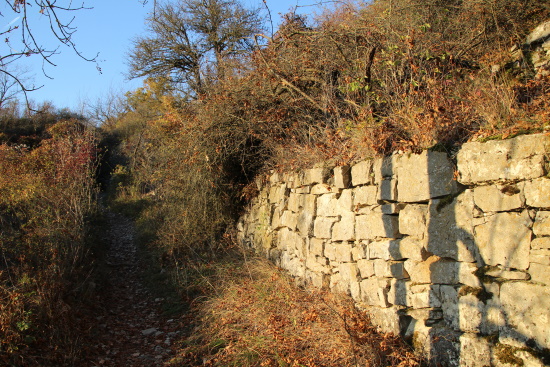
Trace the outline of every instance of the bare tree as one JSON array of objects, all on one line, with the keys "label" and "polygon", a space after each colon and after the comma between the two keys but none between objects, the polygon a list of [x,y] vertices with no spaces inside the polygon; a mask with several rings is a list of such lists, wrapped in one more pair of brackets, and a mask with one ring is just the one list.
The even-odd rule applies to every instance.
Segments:
[{"label": "bare tree", "polygon": [[153,34],[149,37],[140,37],[134,40],[133,49],[129,54],[130,77],[156,76],[167,77],[174,83],[182,86],[191,98],[205,92],[209,84],[225,74],[225,62],[251,50],[253,46],[252,38],[255,34],[263,31],[263,20],[258,9],[247,9],[237,0],[182,0],[177,3],[158,4],[153,15],[148,18],[149,31]]},{"label": "bare tree", "polygon": [[[27,80],[20,75],[12,72],[12,64],[21,58],[36,55],[42,58],[44,64],[55,65],[51,58],[58,53],[61,45],[69,46],[82,58],[88,61],[94,61],[95,57],[89,58],[83,55],[77,48],[72,38],[76,30],[73,13],[86,8],[83,3],[75,7],[72,0],[5,0],[5,7],[0,13],[0,17],[4,18],[8,23],[0,33],[4,39],[5,47],[0,53],[0,74],[12,82],[12,89],[16,86],[25,94],[39,88],[33,85],[29,85]],[[48,28],[48,32],[35,30],[39,23]],[[53,46],[43,46],[46,41],[53,44]]]}]

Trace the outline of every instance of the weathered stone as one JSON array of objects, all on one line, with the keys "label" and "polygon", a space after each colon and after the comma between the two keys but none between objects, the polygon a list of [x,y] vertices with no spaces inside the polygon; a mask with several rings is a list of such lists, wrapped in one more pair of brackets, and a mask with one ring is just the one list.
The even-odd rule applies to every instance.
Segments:
[{"label": "weathered stone", "polygon": [[503,186],[492,185],[488,186],[481,186],[474,188],[474,200],[476,205],[484,212],[492,212],[507,211],[520,208],[524,205],[524,198],[518,185],[507,185]]},{"label": "weathered stone", "polygon": [[387,201],[398,201],[397,192],[397,179],[383,179],[378,185],[378,200]]},{"label": "weathered stone", "polygon": [[550,211],[539,211],[536,215],[534,224],[533,225],[533,233],[538,236],[550,236]]},{"label": "weathered stone", "polygon": [[308,256],[306,259],[305,264],[306,268],[307,268],[315,272],[326,274],[330,274],[331,270],[328,266],[323,265],[318,261],[316,256]]},{"label": "weathered stone", "polygon": [[314,218],[312,214],[304,211],[299,214],[297,218],[297,223],[296,227],[299,232],[300,232],[302,236],[307,237],[309,237],[313,235],[313,228]]},{"label": "weathered stone", "polygon": [[309,244],[309,252],[311,255],[318,256],[324,256],[324,247],[325,241],[321,239],[315,238],[311,238]]},{"label": "weathered stone", "polygon": [[358,269],[357,264],[353,263],[340,263],[339,267],[339,271],[342,279],[347,281],[348,282],[352,281],[350,280],[356,281],[359,273],[358,274]]},{"label": "weathered stone", "polygon": [[419,202],[451,194],[456,191],[456,182],[454,179],[454,169],[453,165],[447,157],[446,153],[433,151],[425,151],[419,154],[404,155],[401,159],[399,166],[397,170],[398,182],[397,186],[398,198],[399,202]]},{"label": "weathered stone", "polygon": [[420,308],[441,307],[440,295],[439,289],[440,285],[432,285],[424,284],[422,285],[414,285],[410,287],[410,292],[407,296],[407,304],[415,308]]},{"label": "weathered stone", "polygon": [[280,181],[280,177],[278,172],[273,171],[273,172],[269,178],[269,182],[272,184],[277,183]]},{"label": "weathered stone", "polygon": [[398,238],[400,237],[398,225],[399,220],[397,216],[388,215],[372,212],[366,215],[360,215],[356,216],[356,239],[374,239],[378,237],[391,238]]},{"label": "weathered stone", "polygon": [[530,244],[532,233],[529,228],[532,222],[525,210],[523,213],[498,213],[492,216],[488,217],[486,223],[475,227],[475,237],[481,256],[486,264],[491,265],[501,265],[507,268],[526,269],[529,265],[529,256]]},{"label": "weathered stone", "polygon": [[392,255],[392,251],[393,253],[397,252],[399,244],[397,240],[383,240],[369,243],[368,247],[369,253],[369,259],[375,259],[392,260],[390,259],[401,260],[399,259],[395,259]]},{"label": "weathered stone", "polygon": [[532,263],[536,263],[544,265],[550,265],[550,249],[537,249],[539,250],[532,249],[530,253],[530,262]]},{"label": "weathered stone", "polygon": [[531,248],[534,249],[550,249],[550,237],[539,237],[537,238],[536,238],[531,241]]},{"label": "weathered stone", "polygon": [[399,161],[402,155],[393,155],[374,159],[373,166],[375,184],[379,185],[384,179],[395,177],[397,176],[397,170],[399,165]]},{"label": "weathered stone", "polygon": [[424,283],[447,284],[456,284],[459,280],[459,264],[456,262],[448,259],[444,259],[434,255],[428,258],[426,261],[420,262],[409,260],[405,261],[405,269],[410,276],[411,280],[415,283],[426,284]]},{"label": "weathered stone", "polygon": [[283,211],[281,208],[277,207],[276,207],[273,212],[271,224],[271,226],[273,230],[277,230],[284,226],[281,224],[281,216]]},{"label": "weathered stone", "polygon": [[324,288],[328,286],[329,278],[329,276],[325,274],[320,273],[313,271],[306,270],[305,275],[307,283],[308,282],[311,284],[315,287],[320,289]]},{"label": "weathered stone", "polygon": [[404,269],[404,264],[401,262],[385,261],[381,259],[374,260],[374,268],[375,276],[380,277],[385,277],[390,278],[401,279],[408,278],[408,274]]},{"label": "weathered stone", "polygon": [[491,345],[488,340],[473,333],[465,333],[460,336],[460,360],[459,367],[482,367],[491,366]]},{"label": "weathered stone", "polygon": [[390,289],[387,296],[389,303],[395,305],[410,306],[408,299],[409,294],[411,293],[410,288],[412,282],[404,279],[392,279],[391,282]]},{"label": "weathered stone", "polygon": [[361,282],[356,279],[351,279],[349,284],[349,288],[350,294],[353,300],[357,302],[361,302],[361,292],[360,283]]},{"label": "weathered stone", "polygon": [[550,318],[550,287],[524,282],[508,282],[503,284],[501,288],[500,297],[507,322],[514,334],[521,335],[521,338],[528,339],[533,339],[540,346],[546,348],[550,348],[550,328],[548,325]]},{"label": "weathered stone", "polygon": [[461,334],[437,323],[433,326],[427,326],[421,321],[413,320],[409,325],[404,335],[410,339],[415,350],[429,360],[431,366],[457,366],[459,359],[459,354],[460,348],[459,337]]},{"label": "weathered stone", "polygon": [[396,251],[392,251],[392,255],[396,260],[409,259],[413,260],[417,262],[421,262],[425,260],[432,255],[426,250],[427,244],[427,239],[419,239],[411,236],[407,236],[399,241],[399,246]]},{"label": "weathered stone", "polygon": [[316,168],[305,170],[304,178],[302,182],[303,186],[304,185],[323,184],[327,182],[327,180],[331,173],[331,169],[324,167],[319,167],[321,168]]},{"label": "weathered stone", "polygon": [[333,171],[334,173],[334,185],[338,188],[346,188],[350,187],[351,181],[351,168],[348,166],[338,166],[340,167],[335,167]]},{"label": "weathered stone", "polygon": [[428,205],[422,205],[410,204],[400,211],[399,220],[399,231],[400,233],[418,237],[419,238],[423,238],[426,231],[428,209]]},{"label": "weathered stone", "polygon": [[343,243],[339,244],[335,244],[335,256],[334,260],[338,262],[351,262],[352,260],[351,253],[352,245],[348,243]]},{"label": "weathered stone", "polygon": [[355,186],[373,183],[372,160],[366,160],[360,162],[356,164],[351,167],[351,177],[352,185]]},{"label": "weathered stone", "polygon": [[290,228],[291,230],[295,230],[298,222],[298,215],[289,210],[285,210],[282,214],[280,221],[281,221],[281,225]]},{"label": "weathered stone", "polygon": [[530,276],[526,273],[521,271],[515,271],[511,270],[503,269],[499,267],[495,267],[485,272],[485,275],[488,276],[510,280],[528,280]]},{"label": "weathered stone", "polygon": [[317,215],[326,217],[337,216],[337,197],[336,193],[331,193],[327,194],[321,195],[317,197]]},{"label": "weathered stone", "polygon": [[409,308],[404,312],[415,320],[424,322],[425,325],[429,325],[442,319],[443,319],[443,313],[441,309],[435,308],[423,308],[415,309]]},{"label": "weathered stone", "polygon": [[332,236],[332,229],[333,225],[339,218],[333,217],[323,217],[317,216],[314,222],[314,237],[322,239],[330,239]]},{"label": "weathered stone", "polygon": [[526,203],[530,207],[549,208],[550,206],[550,178],[539,178],[525,183],[525,189],[524,187]]},{"label": "weathered stone", "polygon": [[550,266],[545,264],[531,263],[529,269],[529,273],[531,277],[531,280],[535,282],[540,283],[547,285],[550,285]]},{"label": "weathered stone", "polygon": [[362,279],[367,278],[368,278],[374,275],[375,274],[374,267],[374,261],[370,260],[362,259],[357,261],[357,265]]},{"label": "weathered stone", "polygon": [[369,205],[373,205],[377,204],[378,190],[377,186],[371,185],[373,186],[361,186],[353,189],[354,195],[354,207],[358,208]]},{"label": "weathered stone", "polygon": [[473,229],[473,212],[474,208],[473,195],[472,190],[467,190],[455,198],[437,199],[431,201],[429,207],[429,215],[427,232],[428,240],[427,250],[441,257],[451,258],[460,261],[471,262],[475,261],[477,254],[477,250],[474,242]]},{"label": "weathered stone", "polygon": [[368,256],[367,251],[367,245],[362,243],[357,243],[352,249],[352,257],[353,261],[357,261],[363,259],[367,259]]},{"label": "weathered stone", "polygon": [[335,223],[333,227],[332,234],[332,241],[350,241],[355,240],[355,215],[352,211],[342,215],[340,221]]},{"label": "weathered stone", "polygon": [[550,137],[542,134],[519,136],[510,140],[490,141],[485,143],[475,142],[467,143],[463,145],[457,156],[457,163],[460,176],[459,181],[464,184],[471,184],[503,180],[519,180],[532,179],[544,176],[545,172],[545,155],[549,149]]},{"label": "weathered stone", "polygon": [[305,195],[297,194],[291,192],[289,195],[288,202],[288,206],[287,204],[288,210],[289,210],[296,213],[300,211],[301,207],[302,197]]},{"label": "weathered stone", "polygon": [[332,186],[325,184],[315,184],[311,189],[310,195],[320,195],[330,193],[332,193],[336,190],[333,190]]},{"label": "weathered stone", "polygon": [[362,299],[366,304],[371,306],[386,307],[390,306],[387,299],[387,294],[389,290],[390,284],[390,280],[385,278],[382,279],[378,278],[369,278],[361,281],[361,291]]},{"label": "weathered stone", "polygon": [[275,184],[271,186],[269,194],[269,201],[272,203],[276,203],[280,205],[283,203],[287,195],[288,191],[286,184],[282,183],[284,184]]},{"label": "weathered stone", "polygon": [[400,203],[390,203],[388,204],[377,205],[372,208],[373,213],[374,212],[386,214],[399,214],[401,210],[405,207],[406,204]]},{"label": "weathered stone", "polygon": [[349,212],[353,211],[353,190],[349,189],[345,189],[341,191],[340,195],[337,200],[337,213],[340,215],[346,214]]},{"label": "weathered stone", "polygon": [[550,21],[545,21],[536,27],[527,37],[525,43],[529,45],[533,43],[541,42],[550,36]]},{"label": "weathered stone", "polygon": [[407,325],[404,319],[398,312],[401,308],[394,306],[395,307],[386,308],[372,307],[361,305],[364,310],[368,313],[370,321],[376,326],[382,330],[393,333],[396,335],[400,335],[400,334]]}]

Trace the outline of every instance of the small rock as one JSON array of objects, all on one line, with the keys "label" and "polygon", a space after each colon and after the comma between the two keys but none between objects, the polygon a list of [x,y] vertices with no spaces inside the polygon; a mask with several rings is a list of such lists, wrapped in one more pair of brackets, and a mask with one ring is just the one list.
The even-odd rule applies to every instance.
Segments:
[{"label": "small rock", "polygon": [[142,335],[147,336],[151,335],[152,334],[157,332],[157,329],[155,328],[150,328],[146,329],[142,331]]}]

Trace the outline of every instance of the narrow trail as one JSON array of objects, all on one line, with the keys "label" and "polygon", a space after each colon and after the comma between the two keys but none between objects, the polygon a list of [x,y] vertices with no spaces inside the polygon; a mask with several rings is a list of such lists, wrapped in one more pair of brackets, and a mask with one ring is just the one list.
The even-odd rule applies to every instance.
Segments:
[{"label": "narrow trail", "polygon": [[106,258],[108,270],[106,287],[101,292],[99,310],[95,316],[95,341],[88,351],[87,366],[113,366],[120,367],[129,366],[136,367],[167,366],[166,362],[173,356],[172,347],[179,334],[179,323],[177,319],[169,319],[163,316],[160,310],[162,299],[154,299],[142,282],[143,265],[139,259],[135,242],[135,229],[132,221],[120,214],[107,211],[107,229],[105,237],[109,247]]}]

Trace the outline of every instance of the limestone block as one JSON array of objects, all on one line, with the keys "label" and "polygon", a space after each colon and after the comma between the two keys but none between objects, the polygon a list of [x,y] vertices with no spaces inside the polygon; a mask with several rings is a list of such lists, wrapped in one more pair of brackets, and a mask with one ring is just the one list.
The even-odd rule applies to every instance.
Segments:
[{"label": "limestone block", "polygon": [[409,259],[413,260],[417,262],[421,262],[427,259],[431,254],[426,250],[427,244],[427,239],[419,239],[411,236],[407,236],[400,240],[399,239],[399,244],[398,251],[393,251],[392,256],[397,260],[405,259]]},{"label": "limestone block", "polygon": [[348,243],[343,243],[339,244],[335,244],[335,253],[334,260],[338,262],[351,262],[352,260],[351,253],[352,245]]},{"label": "limestone block", "polygon": [[350,166],[338,166],[340,167],[335,167],[333,171],[334,173],[334,185],[338,188],[349,188],[351,183],[351,170]]},{"label": "limestone block", "polygon": [[385,332],[390,332],[399,336],[406,324],[403,319],[403,318],[399,313],[400,308],[397,306],[387,308],[373,307],[362,305],[361,304],[361,308],[366,311],[369,315],[370,321],[376,326]]},{"label": "limestone block", "polygon": [[322,239],[330,239],[332,236],[332,229],[333,225],[339,218],[333,217],[325,217],[317,216],[314,221],[314,237]]},{"label": "limestone block", "polygon": [[329,274],[332,272],[331,271],[330,267],[322,265],[319,261],[318,261],[316,256],[308,256],[306,259],[305,263],[305,267],[313,272],[315,272],[325,274]]},{"label": "limestone block", "polygon": [[525,194],[526,204],[531,207],[550,208],[550,178],[539,178],[525,183]]},{"label": "limestone block", "polygon": [[362,259],[357,261],[357,265],[360,273],[361,278],[365,279],[370,277],[374,275],[375,273],[374,266],[374,262],[375,261],[371,260]]},{"label": "limestone block", "polygon": [[550,237],[539,237],[537,238],[536,238],[531,241],[531,248],[534,249],[550,249]]},{"label": "limestone block", "polygon": [[354,195],[354,201],[353,205],[357,208],[365,206],[373,205],[377,204],[378,192],[378,187],[373,185],[368,186],[363,186],[357,187],[353,189]]},{"label": "limestone block", "polygon": [[421,284],[423,285],[414,285],[410,286],[410,291],[407,296],[407,304],[415,308],[420,308],[441,307],[439,285]]},{"label": "limestone block", "polygon": [[550,287],[524,282],[508,282],[501,285],[500,298],[507,322],[514,333],[520,335],[524,339],[532,338],[539,346],[546,348],[550,348],[550,309],[548,306],[550,303]]},{"label": "limestone block", "polygon": [[325,194],[317,197],[317,215],[322,216],[329,217],[338,215],[337,206],[338,201],[336,193],[328,193],[330,194]]},{"label": "limestone block", "polygon": [[320,273],[313,271],[306,270],[305,275],[306,281],[311,284],[316,288],[322,289],[328,286],[329,276],[325,274]]},{"label": "limestone block", "polygon": [[344,280],[341,276],[339,272],[333,273],[330,279],[330,289],[334,292],[342,292],[347,293],[349,289],[349,282]]},{"label": "limestone block", "polygon": [[525,200],[521,191],[518,187],[520,185],[513,185],[498,185],[481,186],[474,188],[474,200],[476,205],[485,213],[490,212],[508,211],[520,208],[524,205]]},{"label": "limestone block", "polygon": [[352,259],[353,261],[357,261],[361,259],[367,259],[368,257],[368,251],[367,244],[365,244],[361,242],[355,244],[352,249]]},{"label": "limestone block", "polygon": [[[369,253],[369,259],[377,259],[390,260],[395,258],[391,255],[396,253],[398,253],[399,244],[399,240],[380,240],[382,241],[377,241],[369,243],[368,247]],[[400,260],[399,258],[395,260]]]},{"label": "limestone block", "polygon": [[353,186],[363,185],[366,184],[370,184],[373,182],[372,161],[370,160],[366,160],[360,162],[356,164],[351,167],[351,181]]},{"label": "limestone block", "polygon": [[310,194],[311,192],[311,186],[298,186],[293,189],[293,192],[297,194]]},{"label": "limestone block", "polygon": [[419,238],[423,238],[426,231],[428,209],[427,205],[410,204],[400,211],[399,220],[399,231],[400,233],[418,237]]},{"label": "limestone block", "polygon": [[516,180],[535,179],[545,175],[545,155],[549,151],[550,137],[544,134],[518,136],[512,139],[497,141],[491,141],[483,143],[477,142],[465,143],[457,155],[457,164],[460,175],[459,180],[462,184],[471,184],[503,180]]},{"label": "limestone block", "polygon": [[465,333],[461,335],[459,340],[460,344],[460,352],[459,367],[482,367],[491,366],[491,345],[487,339],[487,338],[480,337],[474,333]]},{"label": "limestone block", "polygon": [[305,211],[298,214],[296,227],[302,236],[307,237],[313,236],[313,232],[314,216],[310,213]]},{"label": "limestone block", "polygon": [[400,238],[399,229],[399,220],[397,216],[383,214],[372,212],[368,214],[356,216],[356,239],[374,239],[379,237],[390,238]]},{"label": "limestone block", "polygon": [[425,284],[425,283],[444,284],[457,284],[459,281],[460,264],[452,260],[433,255],[423,262],[418,262],[411,260],[405,261],[405,269],[414,283]]},{"label": "limestone block", "polygon": [[337,213],[340,215],[353,211],[353,190],[349,189],[346,189],[342,190],[339,197],[338,196],[337,205]]},{"label": "limestone block", "polygon": [[281,218],[281,225],[290,228],[291,230],[295,230],[298,222],[298,215],[289,210],[287,210],[282,213]]},{"label": "limestone block", "polygon": [[451,194],[456,191],[456,182],[454,179],[454,166],[447,157],[446,153],[433,151],[425,151],[419,154],[404,155],[401,159],[397,172],[398,180],[397,189],[399,202],[419,202]]},{"label": "limestone block", "polygon": [[529,269],[529,273],[533,282],[541,283],[550,286],[550,266],[545,264],[531,263]]},{"label": "limestone block", "polygon": [[327,182],[327,180],[331,173],[331,169],[324,167],[315,168],[309,169],[304,171],[304,177],[302,183],[304,185],[323,184]]},{"label": "limestone block", "polygon": [[459,327],[461,331],[470,332],[475,332],[477,333],[481,331],[482,324],[485,311],[484,303],[474,294],[469,293],[464,295],[459,295],[458,309],[459,321]]},{"label": "limestone block", "polygon": [[272,184],[274,184],[280,182],[280,176],[278,172],[272,171],[272,173],[269,178],[269,182]]},{"label": "limestone block", "polygon": [[288,200],[288,206],[287,204],[288,210],[289,210],[296,213],[300,211],[302,199],[303,195],[290,192]]},{"label": "limestone block", "polygon": [[355,215],[353,212],[349,212],[342,215],[340,221],[335,223],[333,227],[332,234],[332,241],[350,241],[355,240]]},{"label": "limestone block", "polygon": [[360,282],[356,279],[352,279],[351,281],[350,279],[349,289],[351,296],[354,301],[359,302],[361,301],[361,293]]},{"label": "limestone block", "polygon": [[429,213],[427,233],[428,239],[428,243],[427,250],[441,257],[447,257],[460,261],[471,262],[475,261],[478,252],[474,243],[473,228],[473,221],[474,203],[472,190],[466,190],[456,198],[436,199],[431,201],[429,207]]},{"label": "limestone block", "polygon": [[269,199],[270,203],[275,203],[281,205],[284,201],[286,197],[288,192],[287,187],[285,183],[281,183],[283,184],[275,184],[271,186],[269,194]]},{"label": "limestone block", "polygon": [[524,270],[529,266],[529,252],[532,233],[530,228],[532,222],[526,210],[522,213],[498,213],[487,218],[487,222],[481,225],[475,227],[475,237],[477,245],[484,262],[489,265],[501,265],[507,268],[512,268]]},{"label": "limestone block", "polygon": [[398,201],[397,190],[397,179],[393,178],[393,179],[387,178],[389,179],[383,179],[378,185],[378,194],[377,199],[384,201]]},{"label": "limestone block", "polygon": [[320,195],[334,192],[333,187],[327,184],[317,184],[313,186],[312,187],[310,193],[312,195]]},{"label": "limestone block", "polygon": [[494,267],[483,273],[487,276],[504,279],[511,280],[529,280],[529,275],[525,272],[521,271],[517,271],[504,269],[500,267]]},{"label": "limestone block", "polygon": [[374,174],[375,184],[379,185],[383,179],[397,177],[397,171],[400,161],[401,155],[393,155],[374,159],[373,168]]},{"label": "limestone block", "polygon": [[476,275],[477,269],[478,271],[477,263],[464,263],[462,262],[457,264],[458,266],[458,279],[460,283],[468,286],[475,287],[481,287],[481,281]]},{"label": "limestone block", "polygon": [[400,203],[388,203],[390,204],[385,204],[373,206],[372,209],[373,212],[381,213],[386,214],[399,214],[401,210],[405,207],[406,204]]},{"label": "limestone block", "polygon": [[530,253],[530,262],[532,263],[536,263],[544,265],[550,265],[550,249],[532,249]]},{"label": "limestone block", "polygon": [[340,263],[338,269],[339,267],[339,272],[342,279],[348,282],[353,281],[357,282],[358,270],[357,264],[353,263]]},{"label": "limestone block", "polygon": [[536,215],[534,224],[533,225],[533,231],[535,235],[540,236],[550,236],[550,211],[539,211]]},{"label": "limestone block", "polygon": [[409,295],[411,294],[410,285],[411,287],[411,282],[407,280],[403,279],[392,279],[390,285],[390,289],[388,293],[388,302],[393,305],[412,306],[408,301]]},{"label": "limestone block", "polygon": [[281,208],[277,207],[275,207],[275,208],[273,211],[271,226],[273,230],[277,230],[283,227],[281,220],[281,216],[283,211]]},{"label": "limestone block", "polygon": [[371,306],[376,306],[385,308],[390,306],[387,299],[387,295],[389,291],[389,288],[391,283],[389,279],[383,278],[384,279],[376,278],[369,278],[361,281],[361,291],[362,301]]},{"label": "limestone block", "polygon": [[325,241],[321,239],[315,238],[311,238],[309,244],[309,252],[311,255],[318,256],[324,256],[324,249]]},{"label": "limestone block", "polygon": [[326,243],[324,249],[324,256],[331,261],[335,261],[336,259],[336,245],[332,243],[328,242],[330,243]]},{"label": "limestone block", "polygon": [[406,337],[410,338],[415,351],[426,357],[429,361],[429,366],[456,366],[459,360],[460,343],[458,338],[461,334],[440,324],[436,324],[433,326],[426,326],[424,322],[413,320],[409,325],[405,333]]}]

